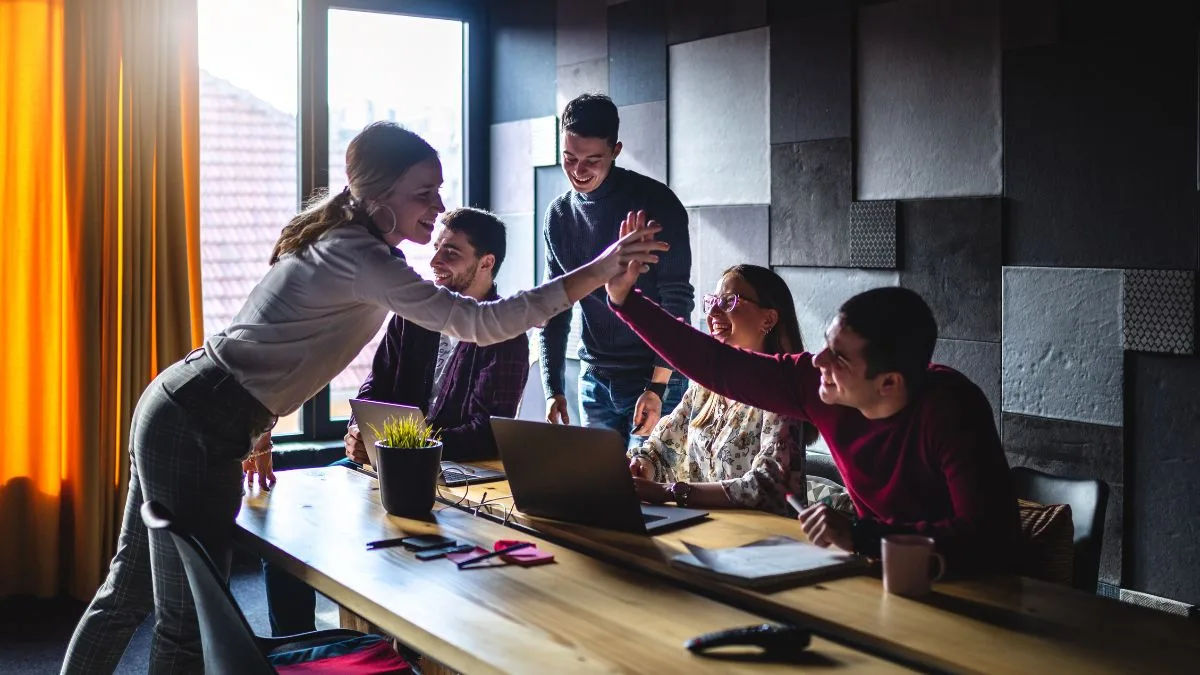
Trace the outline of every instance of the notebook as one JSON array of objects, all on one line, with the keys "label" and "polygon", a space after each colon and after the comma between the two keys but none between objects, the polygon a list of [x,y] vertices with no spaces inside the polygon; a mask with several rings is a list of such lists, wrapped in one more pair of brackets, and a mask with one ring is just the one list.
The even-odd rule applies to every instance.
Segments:
[{"label": "notebook", "polygon": [[858,573],[869,567],[866,558],[834,549],[828,549],[784,537],[773,537],[735,548],[706,549],[683,541],[689,552],[676,555],[670,564],[735,585],[752,588],[783,587]]}]

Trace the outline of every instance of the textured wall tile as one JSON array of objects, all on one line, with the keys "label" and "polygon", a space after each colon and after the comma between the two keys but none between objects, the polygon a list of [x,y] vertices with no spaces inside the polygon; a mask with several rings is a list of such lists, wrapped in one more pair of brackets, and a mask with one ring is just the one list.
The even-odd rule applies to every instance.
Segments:
[{"label": "textured wall tile", "polygon": [[893,269],[897,268],[897,206],[894,200],[851,202],[849,211],[851,264],[855,267]]},{"label": "textured wall tile", "polygon": [[1112,13],[1108,26],[1089,25],[1108,13],[1079,9],[1080,15],[1063,17],[1071,38],[1049,46],[1006,52],[1004,65],[1005,145],[1005,193],[1008,207],[1005,264],[1102,268],[1196,269],[1198,244],[1196,103],[1197,77],[1195,3],[1167,3],[1147,15],[1147,25],[1138,27],[1136,13]]},{"label": "textured wall tile", "polygon": [[558,197],[571,189],[568,181],[560,166],[549,166],[535,168],[535,202],[536,206],[535,215],[535,278],[540,282],[543,278],[545,266],[544,225],[549,204]]},{"label": "textured wall tile", "polygon": [[618,161],[619,165],[665,183],[668,178],[667,155],[667,101],[653,101],[634,105],[619,106],[620,128],[619,136],[623,147]]},{"label": "textured wall tile", "polygon": [[999,22],[998,0],[916,0],[875,5],[860,11],[858,24],[857,79],[857,199],[889,199],[1001,194],[1001,115]]},{"label": "textured wall tile", "polygon": [[938,322],[940,336],[947,338],[993,341],[1000,341],[1001,307],[1002,204],[1000,198],[977,198],[973,199],[927,200],[900,203],[903,258],[901,285],[919,292],[930,305]]},{"label": "textured wall tile", "polygon": [[817,16],[772,25],[770,29],[770,142],[774,144],[846,137],[851,137],[853,15],[848,12]]},{"label": "textured wall tile", "polygon": [[506,226],[506,253],[505,260],[496,279],[498,290],[501,296],[507,296],[521,290],[525,290],[537,285],[535,277],[535,238],[539,234],[534,224],[535,218],[532,212],[516,214],[497,214]]},{"label": "textured wall tile", "polygon": [[531,119],[492,125],[490,131],[490,187],[491,199],[490,210],[499,213],[519,213],[530,212],[534,206],[533,163],[533,127]]},{"label": "textured wall tile", "polygon": [[607,57],[561,66],[557,68],[556,109],[560,114],[570,100],[584,93],[608,93],[609,77],[609,65]]},{"label": "textured wall tile", "polygon": [[669,143],[668,148],[672,187],[685,206],[740,204],[765,204],[771,198],[767,134],[768,114],[768,29],[762,28],[673,46],[670,48]]},{"label": "textured wall tile", "polygon": [[851,201],[852,177],[851,143],[849,139],[833,139],[771,146],[771,261],[772,265],[850,266],[849,206]]},{"label": "textured wall tile", "polygon": [[608,7],[609,92],[615,103],[620,106],[667,99],[667,62],[666,21],[662,0],[631,0]]},{"label": "textured wall tile", "polygon": [[691,281],[696,293],[697,302],[693,314],[693,324],[701,328],[705,326],[703,309],[699,300],[704,293],[712,293],[726,268],[740,263],[768,266],[768,207],[764,205],[742,206],[703,207],[688,209],[692,259]]},{"label": "textured wall tile", "polygon": [[531,145],[529,153],[532,166],[550,166],[558,163],[558,138],[557,119],[554,115],[529,120]]},{"label": "textured wall tile", "polygon": [[1200,489],[1200,400],[1196,386],[1200,379],[1200,359],[1135,354],[1131,357],[1133,449],[1129,479],[1130,521],[1131,570],[1127,570],[1125,584],[1137,590],[1200,605],[1200,576],[1195,571],[1200,554]]},{"label": "textured wall tile", "polygon": [[784,279],[792,293],[798,315],[804,345],[807,350],[818,349],[824,344],[824,333],[842,303],[858,293],[874,288],[899,285],[897,272],[844,269],[830,269],[791,267],[778,267],[774,270]]},{"label": "textured wall tile", "polygon": [[1001,388],[1001,345],[996,342],[985,342],[945,339],[938,339],[933,356],[933,362],[949,366],[964,374],[982,390],[992,407],[994,419],[999,430],[1000,418]]},{"label": "textured wall tile", "polygon": [[557,30],[556,41],[557,63],[560,66],[598,59],[608,59],[607,4],[602,0],[557,0]]},{"label": "textured wall tile", "polygon": [[1003,48],[1007,50],[1052,44],[1057,41],[1059,29],[1059,15],[1058,0],[1005,0],[1002,4],[1002,38]]},{"label": "textured wall tile", "polygon": [[1120,306],[1122,271],[1116,270],[1005,267],[1003,273],[1003,411],[1113,426],[1123,424],[1123,360]]},{"label": "textured wall tile", "polygon": [[767,0],[667,0],[667,40],[670,45],[761,27],[767,24]]},{"label": "textured wall tile", "polygon": [[1121,427],[1097,425],[1005,413],[1003,417],[1003,441],[1010,465],[1028,467],[1057,476],[1101,480],[1109,485],[1110,495],[1106,511],[1101,560],[1100,581],[1117,584],[1121,583],[1121,566],[1123,507],[1121,500],[1124,483],[1124,433]]},{"label": "textured wall tile", "polygon": [[492,123],[500,123],[555,114],[556,40],[556,0],[523,0],[519,2],[505,3],[502,9],[491,13],[492,27],[491,73],[492,79]]},{"label": "textured wall tile", "polygon": [[1178,270],[1126,270],[1124,278],[1123,313],[1125,349],[1130,350],[1188,355],[1193,354],[1195,350],[1196,276],[1194,271]]}]

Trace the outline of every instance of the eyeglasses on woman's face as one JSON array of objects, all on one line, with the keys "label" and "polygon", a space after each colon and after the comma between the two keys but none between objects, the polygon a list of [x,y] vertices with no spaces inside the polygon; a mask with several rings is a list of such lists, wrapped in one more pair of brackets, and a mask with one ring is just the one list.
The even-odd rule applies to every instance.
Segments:
[{"label": "eyeglasses on woman's face", "polygon": [[760,306],[762,305],[757,301],[737,293],[725,293],[720,295],[708,294],[703,295],[702,304],[705,315],[710,314],[715,308],[725,313],[732,312],[740,302],[748,302]]}]

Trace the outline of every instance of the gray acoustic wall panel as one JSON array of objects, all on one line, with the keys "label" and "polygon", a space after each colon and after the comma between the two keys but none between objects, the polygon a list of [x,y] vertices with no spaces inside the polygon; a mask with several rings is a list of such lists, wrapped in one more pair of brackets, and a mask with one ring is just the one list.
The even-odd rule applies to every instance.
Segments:
[{"label": "gray acoustic wall panel", "polygon": [[534,206],[533,140],[533,120],[521,120],[492,125],[490,131],[490,189],[491,199],[490,210],[497,213],[530,213]]},{"label": "gray acoustic wall panel", "polygon": [[492,123],[500,123],[555,114],[555,102],[557,3],[553,0],[522,0],[518,2],[495,3],[490,13],[492,28],[491,35]]},{"label": "gray acoustic wall panel", "polygon": [[1123,311],[1125,349],[1130,350],[1188,355],[1195,353],[1196,272],[1188,270],[1126,270],[1124,278]]},{"label": "gray acoustic wall panel", "polygon": [[859,12],[857,39],[857,199],[892,199],[1001,194],[1001,117],[999,19],[998,0],[915,0],[870,6]]},{"label": "gray acoustic wall panel", "polygon": [[608,6],[609,92],[617,106],[667,99],[667,53],[665,12],[662,0],[630,0],[622,3]]},{"label": "gray acoustic wall panel", "polygon": [[945,339],[937,340],[932,362],[949,366],[964,374],[983,391],[992,407],[994,420],[998,429],[1000,422],[1001,385],[1001,345],[996,342],[986,342]]},{"label": "gray acoustic wall panel", "polygon": [[545,263],[544,224],[548,208],[551,202],[571,189],[568,181],[560,166],[548,166],[535,168],[535,211],[534,215],[535,237],[535,278],[540,282],[543,278]]},{"label": "gray acoustic wall panel", "polygon": [[1198,232],[1197,221],[1197,3],[1162,3],[1152,12],[1101,12],[1071,3],[1076,13],[1063,17],[1063,38],[1052,45],[1006,52],[1004,68],[1005,144],[1005,193],[1008,203],[1006,265],[1197,270]]},{"label": "gray acoustic wall panel", "polygon": [[769,148],[767,140],[768,109],[768,29],[762,28],[671,46],[669,54],[669,161],[672,188],[685,206],[744,204],[766,204],[770,199]]},{"label": "gray acoustic wall panel", "polygon": [[724,270],[733,265],[743,263],[768,266],[768,238],[769,232],[768,205],[748,205],[744,206],[701,207],[688,209],[692,259],[691,279],[697,300],[696,307],[693,311],[693,324],[702,328],[704,324],[704,313],[699,299],[703,294],[713,292]]},{"label": "gray acoustic wall panel", "polygon": [[834,138],[851,137],[852,131],[853,15],[850,11],[804,18],[770,26],[770,142],[775,144]]},{"label": "gray acoustic wall panel", "polygon": [[535,215],[531,212],[515,214],[497,214],[506,226],[506,257],[496,280],[499,292],[503,297],[519,291],[531,288],[537,284],[535,277],[535,239],[539,234],[535,225]]},{"label": "gray acoustic wall panel", "polygon": [[842,303],[858,293],[874,288],[898,285],[898,274],[893,271],[874,271],[847,269],[828,269],[793,267],[778,267],[774,270],[784,279],[792,293],[795,302],[804,344],[806,350],[820,349],[824,343],[824,333]]},{"label": "gray acoustic wall panel", "polygon": [[767,22],[767,0],[667,0],[667,43],[671,45],[764,26]]},{"label": "gray acoustic wall panel", "polygon": [[903,260],[900,285],[920,293],[933,309],[941,337],[958,339],[1000,341],[1001,317],[1002,206],[1000,197],[967,199],[921,200],[900,203]]},{"label": "gray acoustic wall panel", "polygon": [[609,64],[607,56],[596,59],[565,65],[560,65],[557,70],[556,101],[556,109],[560,115],[567,102],[584,93],[608,93],[609,83]]},{"label": "gray acoustic wall panel", "polygon": [[1100,574],[1100,582],[1120,584],[1122,580],[1123,499],[1125,478],[1123,429],[1117,427],[1089,424],[1005,413],[1003,417],[1003,441],[1010,465],[1028,467],[1058,476],[1090,478],[1104,481],[1111,489],[1105,517]]},{"label": "gray acoustic wall panel", "polygon": [[607,5],[605,0],[557,0],[557,28],[556,43],[557,65],[561,66],[599,59],[608,59]]},{"label": "gray acoustic wall panel", "polygon": [[771,264],[776,265],[793,265],[847,267],[851,265],[849,219],[852,185],[851,140],[844,138],[771,146]]},{"label": "gray acoustic wall panel", "polygon": [[530,161],[533,166],[551,166],[558,163],[558,138],[557,119],[554,115],[528,120],[530,131]]},{"label": "gray acoustic wall panel", "polygon": [[1121,270],[1004,267],[1003,276],[1003,411],[1112,426],[1123,425],[1123,358],[1120,310],[1122,278]]},{"label": "gray acoustic wall panel", "polygon": [[619,165],[655,179],[666,184],[668,180],[667,151],[667,101],[653,101],[629,106],[619,106],[620,128],[619,134],[623,147],[618,161]]},{"label": "gray acoustic wall panel", "polygon": [[1200,421],[1200,396],[1196,395],[1200,379],[1200,359],[1138,354],[1131,354],[1133,448],[1129,477],[1131,506],[1129,524],[1132,568],[1126,576],[1127,585],[1137,590],[1200,605],[1200,574],[1196,574],[1196,562],[1200,557],[1200,497]]},{"label": "gray acoustic wall panel", "polygon": [[897,203],[892,200],[852,202],[849,209],[850,245],[851,265],[855,267],[893,269],[897,268]]}]

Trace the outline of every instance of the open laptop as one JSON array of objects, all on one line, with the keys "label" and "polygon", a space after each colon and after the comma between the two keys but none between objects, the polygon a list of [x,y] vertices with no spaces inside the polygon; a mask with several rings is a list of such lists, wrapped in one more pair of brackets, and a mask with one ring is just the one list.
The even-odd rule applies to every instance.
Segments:
[{"label": "open laptop", "polygon": [[[401,420],[409,418],[425,419],[422,411],[415,407],[356,398],[350,398],[349,402],[360,430],[372,470],[377,466],[377,451],[375,444],[377,438],[370,425],[382,430],[384,422],[390,418]],[[439,483],[451,487],[501,480],[505,478],[504,472],[494,470],[469,464],[450,461],[442,461]]]},{"label": "open laptop", "polygon": [[671,506],[643,504],[638,498],[628,466],[624,443],[617,431],[492,417],[491,426],[508,478],[516,508],[525,514],[633,533],[652,534],[698,522],[707,516],[707,512]]}]

